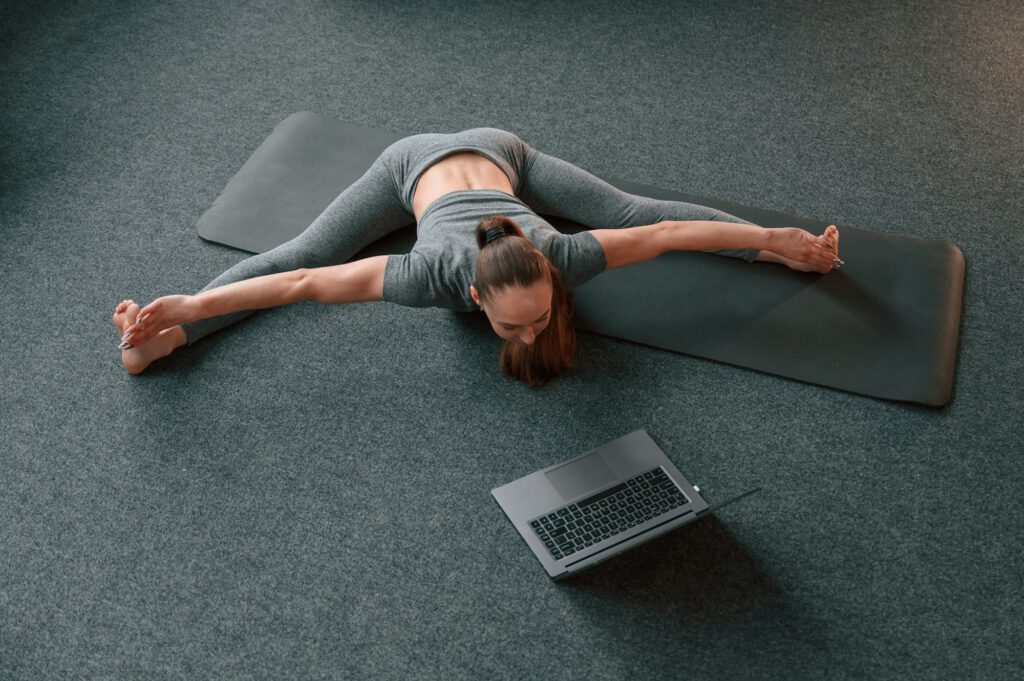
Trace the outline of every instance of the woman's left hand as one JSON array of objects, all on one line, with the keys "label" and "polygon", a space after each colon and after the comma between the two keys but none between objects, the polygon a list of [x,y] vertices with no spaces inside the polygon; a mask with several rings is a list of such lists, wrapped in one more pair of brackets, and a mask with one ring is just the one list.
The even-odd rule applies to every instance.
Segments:
[{"label": "woman's left hand", "polygon": [[776,260],[794,269],[827,273],[843,264],[838,255],[839,233],[835,225],[830,225],[821,236],[816,236],[800,228],[777,228],[771,230],[771,241],[767,250],[780,257]]},{"label": "woman's left hand", "polygon": [[150,303],[140,310],[135,324],[129,326],[123,339],[134,346],[140,346],[155,336],[161,331],[194,320],[198,318],[194,296],[184,295],[172,295],[159,298]]}]

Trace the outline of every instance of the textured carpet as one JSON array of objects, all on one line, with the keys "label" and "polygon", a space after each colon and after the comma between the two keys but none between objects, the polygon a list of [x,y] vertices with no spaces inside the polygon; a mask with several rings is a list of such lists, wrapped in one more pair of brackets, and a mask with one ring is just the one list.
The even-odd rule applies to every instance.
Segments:
[{"label": "textured carpet", "polygon": [[[1021,264],[1024,169],[1024,10],[1016,2],[823,3],[265,2],[12,2],[0,24],[0,353],[0,678],[705,679],[997,679],[1022,675],[1022,410],[1024,371]],[[269,311],[161,361],[137,378],[120,369],[110,313],[118,301],[194,291],[244,255],[197,239],[194,223],[276,122],[301,109],[390,130],[451,131],[479,125],[509,128],[535,146],[597,173],[886,232],[951,240],[964,250],[968,271],[956,396],[940,411],[873,400],[593,336],[580,336],[580,359],[571,374],[536,392],[504,379],[496,369],[497,340],[479,317],[387,305],[295,306]],[[712,499],[763,484],[767,491],[562,584],[551,584],[490,497],[489,489],[637,428],[645,428]]]}]

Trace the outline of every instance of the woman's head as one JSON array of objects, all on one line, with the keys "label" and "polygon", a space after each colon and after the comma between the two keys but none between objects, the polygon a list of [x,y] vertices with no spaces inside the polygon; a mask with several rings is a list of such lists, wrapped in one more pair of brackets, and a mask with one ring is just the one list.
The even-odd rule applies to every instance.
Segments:
[{"label": "woman's head", "polygon": [[476,234],[481,251],[477,259],[475,277],[471,292],[476,303],[483,309],[496,333],[505,341],[501,354],[500,367],[505,373],[534,387],[542,385],[571,366],[575,358],[575,333],[571,323],[572,305],[571,296],[563,285],[560,273],[543,253],[525,237],[516,223],[507,217],[498,215],[480,219]]}]

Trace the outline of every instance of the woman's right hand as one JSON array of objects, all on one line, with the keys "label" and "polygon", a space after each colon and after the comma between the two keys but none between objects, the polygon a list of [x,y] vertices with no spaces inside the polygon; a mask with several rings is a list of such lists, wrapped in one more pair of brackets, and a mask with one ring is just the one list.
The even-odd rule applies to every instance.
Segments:
[{"label": "woman's right hand", "polygon": [[195,296],[183,295],[172,295],[159,298],[153,301],[140,310],[135,324],[129,326],[123,339],[132,345],[139,346],[145,343],[162,331],[199,318],[198,309]]},{"label": "woman's right hand", "polygon": [[816,236],[800,228],[770,228],[770,241],[767,249],[787,261],[800,265],[799,269],[827,273],[842,263],[838,256],[839,233],[835,225],[830,225],[821,236]]}]

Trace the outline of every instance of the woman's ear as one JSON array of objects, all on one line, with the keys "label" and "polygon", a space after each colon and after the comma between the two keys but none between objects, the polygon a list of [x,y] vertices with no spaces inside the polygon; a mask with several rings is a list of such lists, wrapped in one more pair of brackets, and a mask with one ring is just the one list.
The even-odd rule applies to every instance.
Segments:
[{"label": "woman's ear", "polygon": [[482,307],[481,301],[478,292],[475,287],[476,286],[471,285],[470,290],[471,296],[474,301],[478,306],[478,307]]}]

